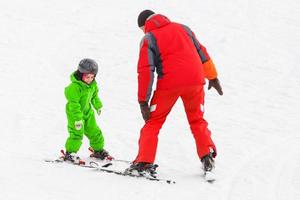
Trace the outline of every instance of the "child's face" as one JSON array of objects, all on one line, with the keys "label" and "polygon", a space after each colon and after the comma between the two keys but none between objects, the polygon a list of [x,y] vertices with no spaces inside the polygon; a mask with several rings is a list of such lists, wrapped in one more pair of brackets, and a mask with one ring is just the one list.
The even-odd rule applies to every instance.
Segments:
[{"label": "child's face", "polygon": [[85,83],[89,84],[94,80],[95,76],[94,74],[83,74],[82,79]]}]

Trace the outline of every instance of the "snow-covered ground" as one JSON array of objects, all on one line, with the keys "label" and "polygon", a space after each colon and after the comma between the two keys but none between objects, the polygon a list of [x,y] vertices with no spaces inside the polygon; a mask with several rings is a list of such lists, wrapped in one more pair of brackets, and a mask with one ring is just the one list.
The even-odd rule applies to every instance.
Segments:
[{"label": "snow-covered ground", "polygon": [[[300,200],[300,136],[299,132],[300,94],[300,71],[298,61],[300,57],[300,2],[296,0],[246,0],[209,1],[199,0],[147,1],[135,0],[129,1],[105,0],[0,0],[0,7],[0,112],[0,157],[2,162],[0,169],[0,199],[7,200],[32,199],[52,200],[107,199],[153,199],[266,200]],[[75,69],[80,59],[87,57],[98,60],[100,67],[97,79],[100,89],[100,96],[104,104],[101,117],[96,118],[105,136],[107,149],[114,157],[131,160],[136,156],[139,131],[143,124],[136,98],[137,87],[136,70],[139,42],[143,34],[137,27],[136,17],[145,7],[167,15],[171,20],[187,24],[192,28],[202,43],[207,47],[217,66],[224,91],[224,96],[218,96],[216,91],[206,91],[206,118],[210,125],[219,155],[216,160],[216,173],[218,180],[213,184],[205,183],[201,177],[201,165],[197,157],[194,143],[180,100],[175,106],[161,131],[158,152],[156,161],[159,165],[158,171],[161,177],[174,179],[178,184],[172,185],[102,173],[91,170],[68,165],[52,165],[43,161],[46,158],[56,158],[63,147],[67,136],[66,125],[64,88],[69,82],[69,76]],[[84,158],[88,157],[88,143],[86,138],[79,154]]]}]

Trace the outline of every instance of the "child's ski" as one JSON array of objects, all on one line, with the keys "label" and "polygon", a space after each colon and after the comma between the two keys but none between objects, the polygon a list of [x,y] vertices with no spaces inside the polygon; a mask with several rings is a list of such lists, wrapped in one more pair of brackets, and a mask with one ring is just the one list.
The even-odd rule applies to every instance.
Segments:
[{"label": "child's ski", "polygon": [[[89,168],[93,168],[92,166],[88,165],[86,165],[86,162],[84,160],[80,159],[77,163],[69,161],[65,159],[66,154],[65,154],[64,150],[61,150],[62,155],[58,158],[53,160],[49,159],[45,159],[44,161],[46,162],[55,163],[66,163],[79,166],[82,167]],[[112,165],[112,163],[110,162],[107,163],[103,163],[105,164],[101,165],[101,167],[108,167]]]},{"label": "child's ski", "polygon": [[[67,163],[69,164],[78,166],[86,168],[93,168],[92,166],[83,164],[77,164],[69,161],[65,161],[62,159],[57,159],[53,160],[49,159],[45,159],[44,161],[50,163]],[[103,167],[105,167],[104,165]]]},{"label": "child's ski", "polygon": [[[65,163],[81,167],[86,168],[96,168],[90,165],[82,164],[77,164],[69,161],[65,161],[62,159],[59,158],[54,160],[49,159],[45,159],[44,161],[50,163]],[[100,166],[103,168],[106,168],[112,165],[112,163],[106,163]]]}]

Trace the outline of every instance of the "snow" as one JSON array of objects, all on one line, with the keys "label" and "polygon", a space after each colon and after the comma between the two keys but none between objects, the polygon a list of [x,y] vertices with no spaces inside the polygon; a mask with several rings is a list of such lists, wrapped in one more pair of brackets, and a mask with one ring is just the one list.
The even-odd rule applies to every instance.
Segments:
[{"label": "snow", "polygon": [[[0,189],[1,199],[10,200],[27,199],[60,200],[73,199],[188,199],[233,200],[238,199],[291,200],[300,199],[300,141],[299,128],[300,72],[297,62],[300,55],[300,3],[296,0],[260,0],[244,1],[240,0],[214,1],[192,0],[155,1],[55,0],[8,0],[0,0],[0,75],[1,123],[0,156],[2,163],[0,173]],[[114,157],[131,160],[136,156],[139,131],[143,123],[137,103],[136,65],[138,54],[139,42],[143,34],[137,27],[136,17],[145,7],[166,15],[172,20],[186,24],[191,27],[210,53],[218,69],[220,78],[224,91],[224,96],[218,96],[215,90],[206,92],[205,116],[209,123],[219,154],[216,160],[216,175],[218,180],[213,184],[205,183],[201,177],[201,164],[196,155],[195,145],[180,100],[175,106],[161,131],[156,162],[159,166],[158,171],[161,178],[170,178],[176,180],[177,184],[171,185],[108,174],[68,165],[52,165],[43,161],[47,158],[56,158],[63,147],[67,136],[65,109],[64,87],[69,83],[69,75],[76,67],[80,59],[87,57],[97,60],[100,66],[97,78],[104,107],[101,116],[96,119],[104,133],[106,141],[106,148]],[[85,138],[79,155],[84,158],[88,157],[88,142]]]}]

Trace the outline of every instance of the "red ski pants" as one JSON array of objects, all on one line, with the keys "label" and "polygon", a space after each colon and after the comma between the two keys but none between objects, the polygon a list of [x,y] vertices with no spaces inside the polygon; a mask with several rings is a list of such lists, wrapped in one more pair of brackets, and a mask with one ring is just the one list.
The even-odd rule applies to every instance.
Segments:
[{"label": "red ski pants", "polygon": [[179,97],[182,99],[190,127],[192,133],[194,137],[197,149],[197,153],[200,159],[209,153],[212,148],[214,151],[214,156],[216,156],[216,148],[211,138],[211,132],[208,130],[206,121],[203,117],[204,94],[203,85],[199,86],[195,86],[183,87],[178,89],[166,90],[156,90],[153,95],[150,106],[151,110],[150,118],[145,124],[141,130],[140,134],[139,145],[139,149],[138,154],[134,162],[145,162],[154,163],[157,148],[158,140],[158,136],[159,132],[169,113]]}]

